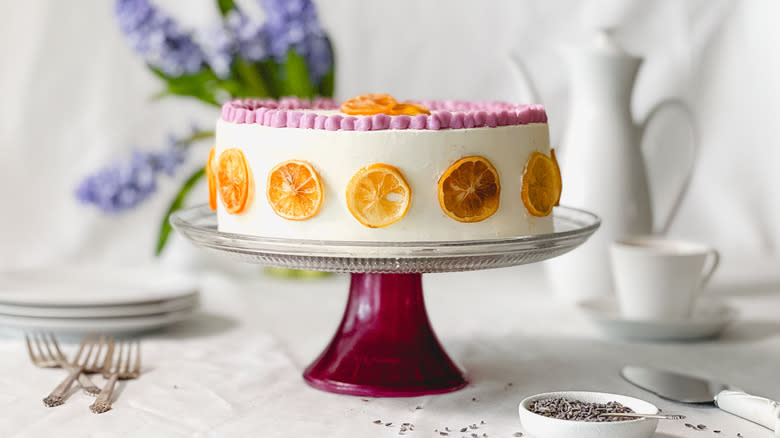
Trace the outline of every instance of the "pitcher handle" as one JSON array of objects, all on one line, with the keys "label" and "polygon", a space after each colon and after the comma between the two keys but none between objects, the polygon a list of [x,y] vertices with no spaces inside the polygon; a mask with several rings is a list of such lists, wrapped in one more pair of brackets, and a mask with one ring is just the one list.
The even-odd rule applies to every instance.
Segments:
[{"label": "pitcher handle", "polygon": [[641,126],[641,138],[643,142],[646,128],[657,115],[666,110],[673,109],[681,110],[687,117],[691,128],[691,159],[686,176],[682,183],[665,221],[663,221],[663,225],[660,230],[660,234],[666,234],[673,220],[677,214],[690,185],[695,164],[697,160],[699,148],[699,139],[697,127],[693,113],[688,105],[680,99],[676,98],[669,98],[661,101],[651,110]]},{"label": "pitcher handle", "polygon": [[532,78],[525,64],[520,56],[514,53],[509,53],[509,59],[518,79],[519,79],[528,103],[536,103],[541,104],[541,98],[535,83]]}]

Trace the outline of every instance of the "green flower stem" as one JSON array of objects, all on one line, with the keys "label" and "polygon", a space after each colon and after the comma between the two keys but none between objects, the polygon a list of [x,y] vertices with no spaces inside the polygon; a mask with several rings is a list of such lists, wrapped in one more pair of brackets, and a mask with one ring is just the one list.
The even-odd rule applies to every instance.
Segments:
[{"label": "green flower stem", "polygon": [[158,236],[155,254],[159,256],[166,244],[172,229],[169,220],[169,216],[175,211],[181,208],[187,196],[196,183],[203,177],[205,176],[205,167],[201,167],[190,176],[181,188],[166,212],[163,218]]},{"label": "green flower stem", "polygon": [[191,145],[192,143],[214,137],[216,133],[213,131],[196,131],[189,136],[185,138],[181,139],[176,142],[176,145],[180,147],[185,147]]},{"label": "green flower stem", "polygon": [[236,72],[239,77],[246,85],[250,96],[259,97],[266,97],[271,96],[261,74],[255,66],[247,62],[241,58],[236,58]]}]

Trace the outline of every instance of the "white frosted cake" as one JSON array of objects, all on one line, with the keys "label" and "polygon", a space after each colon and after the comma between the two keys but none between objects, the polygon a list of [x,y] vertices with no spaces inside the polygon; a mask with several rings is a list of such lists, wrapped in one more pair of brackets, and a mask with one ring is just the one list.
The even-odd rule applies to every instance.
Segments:
[{"label": "white frosted cake", "polygon": [[216,144],[207,164],[212,208],[217,209],[218,229],[224,232],[283,238],[354,241],[445,241],[506,238],[552,232],[553,228],[551,212],[560,197],[561,179],[550,144],[545,110],[539,105],[519,105],[497,102],[424,101],[397,103],[390,95],[361,95],[339,105],[330,100],[234,100],[225,104],[216,128]]}]

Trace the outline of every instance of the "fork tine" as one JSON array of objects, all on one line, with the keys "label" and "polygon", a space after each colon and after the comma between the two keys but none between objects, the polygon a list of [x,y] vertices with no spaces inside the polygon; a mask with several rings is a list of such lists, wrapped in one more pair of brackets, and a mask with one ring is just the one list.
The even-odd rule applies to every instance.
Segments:
[{"label": "fork tine", "polygon": [[48,355],[48,360],[54,360],[55,356],[50,346],[50,342],[48,338],[46,333],[42,333],[39,335],[45,348]]},{"label": "fork tine", "polygon": [[30,340],[30,336],[26,333],[25,336],[26,344],[28,353],[32,362],[36,365],[39,361],[38,357],[36,355],[33,351],[32,345]]},{"label": "fork tine", "polygon": [[[87,341],[87,345],[88,345],[87,349],[83,358],[79,358],[78,364],[85,367],[87,366],[93,350],[95,346],[96,340],[94,336],[90,335]],[[87,337],[84,338],[87,339]]]},{"label": "fork tine", "polygon": [[133,369],[133,373],[135,374],[139,374],[140,373],[141,361],[141,356],[140,341],[136,341],[135,344],[136,348],[135,365]]},{"label": "fork tine", "polygon": [[127,342],[122,342],[120,345],[120,359],[117,366],[117,371],[121,374],[126,373],[128,368],[129,358],[129,351]]},{"label": "fork tine", "polygon": [[55,350],[57,354],[58,359],[62,360],[63,361],[67,361],[66,357],[65,356],[62,352],[55,337],[53,333],[50,332],[48,335],[49,335],[50,341]]},{"label": "fork tine", "polygon": [[79,363],[79,360],[81,355],[85,348],[90,335],[85,335],[82,339],[79,348],[74,357],[72,362],[74,365]]},{"label": "fork tine", "polygon": [[112,373],[114,351],[115,345],[113,338],[109,337],[106,355],[103,367],[103,372],[104,376]]},{"label": "fork tine", "polygon": [[46,361],[51,359],[48,357],[42,346],[43,341],[42,339],[42,335],[38,332],[33,338],[35,342],[37,349],[39,357],[42,361]]},{"label": "fork tine", "polygon": [[86,364],[89,368],[93,369],[97,367],[100,362],[101,354],[104,348],[106,338],[103,334],[99,338],[95,354],[92,358],[91,363]]}]

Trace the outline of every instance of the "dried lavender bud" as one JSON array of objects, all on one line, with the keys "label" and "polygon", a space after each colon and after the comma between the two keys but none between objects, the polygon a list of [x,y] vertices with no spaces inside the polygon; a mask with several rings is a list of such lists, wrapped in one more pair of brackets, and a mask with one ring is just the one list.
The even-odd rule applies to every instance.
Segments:
[{"label": "dried lavender bud", "polygon": [[591,403],[572,399],[560,398],[555,398],[538,400],[532,403],[529,409],[531,412],[548,417],[565,420],[595,422],[628,421],[632,418],[611,416],[602,414],[617,413],[635,413],[632,409],[627,407],[616,401],[611,401],[607,403]]},{"label": "dried lavender bud", "polygon": [[721,430],[713,430],[713,434],[714,433],[718,434],[721,433]]},{"label": "dried lavender bud", "polygon": [[512,435],[515,437],[522,437],[525,435],[521,432],[516,432]]},{"label": "dried lavender bud", "polygon": [[689,423],[685,423],[685,427],[691,428],[695,428],[695,426],[694,425]]},{"label": "dried lavender bud", "polygon": [[465,427],[461,429],[460,430],[461,434],[462,433],[467,431],[468,429],[469,428]]}]

